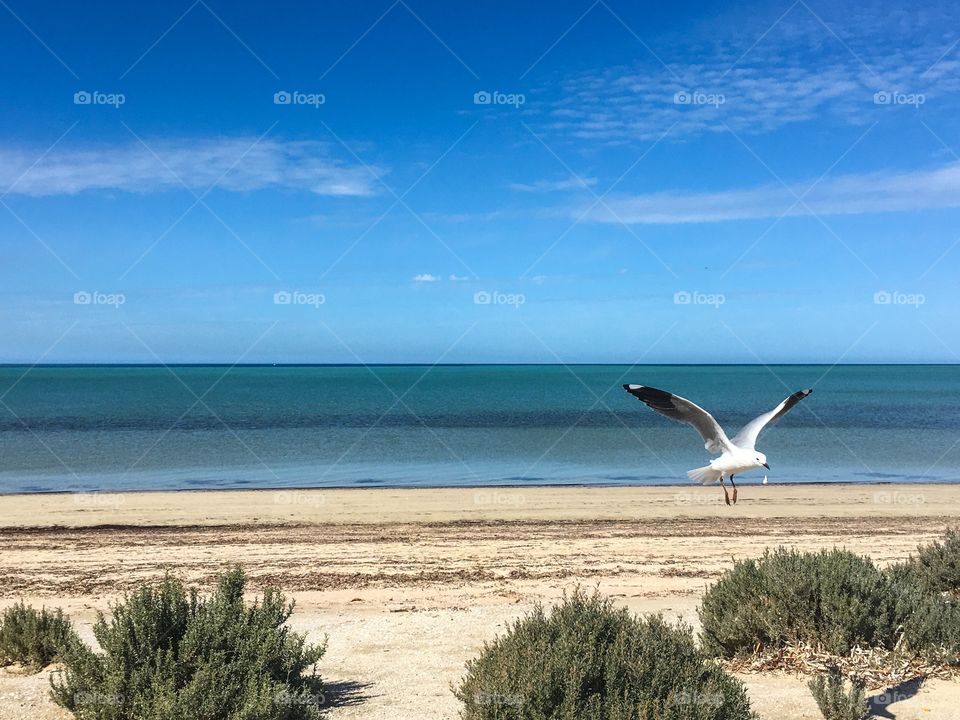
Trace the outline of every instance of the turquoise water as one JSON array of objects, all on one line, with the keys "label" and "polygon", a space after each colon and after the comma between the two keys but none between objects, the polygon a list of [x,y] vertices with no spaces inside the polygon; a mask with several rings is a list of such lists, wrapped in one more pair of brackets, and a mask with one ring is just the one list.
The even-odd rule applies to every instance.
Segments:
[{"label": "turquoise water", "polygon": [[[758,448],[769,456],[771,482],[960,481],[960,366],[556,366],[469,366],[147,367],[0,367],[0,492],[89,490],[388,485],[417,486],[538,483],[687,484],[685,472],[710,460],[694,430],[657,415],[620,389],[623,382],[648,384],[678,393],[710,409],[730,434],[755,415],[773,407],[792,390],[813,386],[816,392],[760,438]],[[761,481],[761,473],[741,481]]]}]

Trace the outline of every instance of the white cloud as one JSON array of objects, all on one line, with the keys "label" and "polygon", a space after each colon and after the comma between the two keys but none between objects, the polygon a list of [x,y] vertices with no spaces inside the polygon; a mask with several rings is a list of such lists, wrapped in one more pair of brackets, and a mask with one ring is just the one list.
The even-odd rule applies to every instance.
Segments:
[{"label": "white cloud", "polygon": [[876,92],[924,95],[928,108],[954,109],[960,85],[955,52],[945,54],[955,40],[942,30],[956,25],[956,11],[949,20],[934,13],[925,18],[880,7],[856,16],[840,8],[828,22],[844,38],[841,43],[802,2],[774,25],[775,16],[737,19],[732,42],[712,37],[697,47],[685,38],[657,51],[667,67],[647,56],[635,65],[592,69],[564,80],[542,126],[557,133],[606,144],[653,140],[664,136],[673,141],[727,130],[747,134],[766,133],[795,123],[826,119],[847,124],[866,124],[891,117],[891,113],[914,111],[910,106],[899,108],[873,102]]},{"label": "white cloud", "polygon": [[437,282],[441,279],[438,277],[428,273],[422,273],[414,276],[413,281],[420,283],[430,283]]},{"label": "white cloud", "polygon": [[[136,141],[121,145],[100,145],[80,149],[56,148],[37,162],[42,152],[20,148],[0,147],[0,191],[12,186],[10,193],[33,196],[69,195],[91,190],[114,190],[142,193],[181,189],[185,185],[196,191],[203,191],[213,185],[223,190],[239,192],[271,188],[288,188],[331,196],[369,196],[377,193],[378,183],[369,170],[359,165],[347,165],[332,157],[329,144],[313,141],[284,141],[243,137],[146,141],[149,148]],[[373,168],[374,173],[383,174],[383,169]]]},{"label": "white cloud", "polygon": [[866,122],[866,116],[879,110],[873,103],[874,88],[863,85],[846,67],[824,68],[773,68],[766,66],[728,69],[718,62],[716,66],[694,65],[674,68],[675,76],[663,70],[617,68],[567,81],[563,86],[564,96],[554,107],[547,127],[584,139],[614,143],[626,140],[653,140],[667,134],[670,140],[730,130],[746,133],[764,132],[829,114],[847,121]]},{"label": "white cloud", "polygon": [[598,180],[595,178],[583,178],[571,177],[571,178],[555,181],[541,180],[528,183],[510,183],[509,188],[516,191],[525,192],[549,192],[566,190],[571,189],[581,189],[592,186],[597,184]]},{"label": "white cloud", "polygon": [[449,280],[455,282],[462,281],[466,281],[470,279],[468,276],[459,276],[455,274],[449,275]]},{"label": "white cloud", "polygon": [[479,223],[508,217],[511,213],[504,210],[494,210],[496,211],[480,212],[446,213],[427,211],[420,214],[423,219],[429,221],[444,222],[453,224],[470,223]]},{"label": "white cloud", "polygon": [[[671,191],[632,196],[611,196],[589,213],[587,219],[597,222],[625,222],[631,224],[670,224],[723,221],[806,215],[813,213],[824,215],[857,214],[960,207],[960,161],[935,169],[893,173],[871,173],[824,179],[807,192],[813,182],[786,187],[777,183],[752,188],[702,193]],[[572,212],[576,218],[585,208]],[[803,203],[797,203],[797,196],[803,197]]]}]

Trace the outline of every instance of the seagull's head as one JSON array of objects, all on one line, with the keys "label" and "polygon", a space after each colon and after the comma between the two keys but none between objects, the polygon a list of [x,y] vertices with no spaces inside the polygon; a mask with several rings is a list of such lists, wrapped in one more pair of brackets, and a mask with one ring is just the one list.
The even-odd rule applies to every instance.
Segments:
[{"label": "seagull's head", "polygon": [[767,458],[763,453],[757,452],[754,460],[755,460],[757,467],[763,467],[769,470],[770,468],[767,462]]}]

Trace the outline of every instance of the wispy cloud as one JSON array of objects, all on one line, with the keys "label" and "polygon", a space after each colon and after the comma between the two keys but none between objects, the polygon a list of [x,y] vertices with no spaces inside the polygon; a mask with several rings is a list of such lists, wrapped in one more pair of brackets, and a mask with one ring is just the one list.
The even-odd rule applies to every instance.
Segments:
[{"label": "wispy cloud", "polygon": [[528,183],[510,183],[509,188],[516,191],[534,193],[541,192],[552,192],[589,187],[597,184],[598,180],[592,177],[586,178],[580,178],[572,177],[567,179],[557,180],[541,180]]},{"label": "wispy cloud", "polygon": [[[840,176],[823,180],[807,191],[814,182],[787,187],[779,184],[708,193],[660,192],[633,196],[619,195],[606,198],[605,205],[590,211],[586,219],[598,222],[624,222],[632,224],[666,224],[697,223],[816,214],[829,215],[874,213],[960,207],[960,161],[935,169],[896,173],[874,173]],[[585,211],[583,207],[571,212],[576,218]]]},{"label": "wispy cloud", "polygon": [[422,273],[414,276],[412,281],[419,283],[432,283],[437,282],[441,279],[439,277],[428,273]]},{"label": "wispy cloud", "polygon": [[420,213],[421,217],[430,222],[439,222],[455,224],[468,223],[481,223],[508,217],[515,213],[505,210],[495,210],[491,211],[451,213],[449,212],[438,212],[428,211]]},{"label": "wispy cloud", "polygon": [[[219,189],[237,192],[274,188],[287,188],[331,196],[369,196],[375,194],[378,183],[368,168],[342,162],[333,156],[331,146],[323,142],[262,140],[250,137],[231,138],[159,140],[146,139],[146,145],[136,141],[127,144],[55,149],[37,162],[41,152],[22,148],[0,147],[0,191],[32,196],[69,195],[91,190],[115,190],[138,193],[174,190],[185,186],[201,191],[215,185]],[[372,168],[375,173],[384,173],[383,168]]]},{"label": "wispy cloud", "polygon": [[771,19],[763,19],[759,27],[738,33],[743,41],[693,46],[684,41],[662,51],[666,66],[646,60],[638,65],[600,68],[565,79],[542,125],[546,130],[608,144],[657,139],[669,131],[669,141],[732,130],[738,133],[762,133],[818,118],[849,124],[865,124],[889,116],[891,112],[916,110],[910,103],[875,101],[875,94],[923,95],[928,107],[955,107],[960,84],[958,50],[941,30],[955,25],[955,21],[937,17],[926,18],[925,25],[904,26],[902,18],[894,21],[881,8],[871,15],[830,19],[830,30],[802,3],[795,6],[782,21],[770,27]]}]

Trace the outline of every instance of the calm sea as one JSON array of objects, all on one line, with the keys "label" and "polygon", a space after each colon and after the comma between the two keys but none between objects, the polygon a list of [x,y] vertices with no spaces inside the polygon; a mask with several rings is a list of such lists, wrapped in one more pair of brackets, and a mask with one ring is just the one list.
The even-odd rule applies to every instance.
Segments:
[{"label": "calm sea", "polygon": [[[678,393],[711,410],[730,435],[753,416],[776,405],[789,391],[813,386],[816,392],[760,438],[758,447],[770,457],[770,482],[935,482],[960,480],[960,366],[559,366],[244,366],[231,368],[215,366],[0,367],[0,492],[314,486],[437,486],[503,484],[687,484],[685,472],[710,460],[694,430],[657,415],[620,389],[623,382],[648,384]],[[762,472],[741,480],[762,480]]]}]

